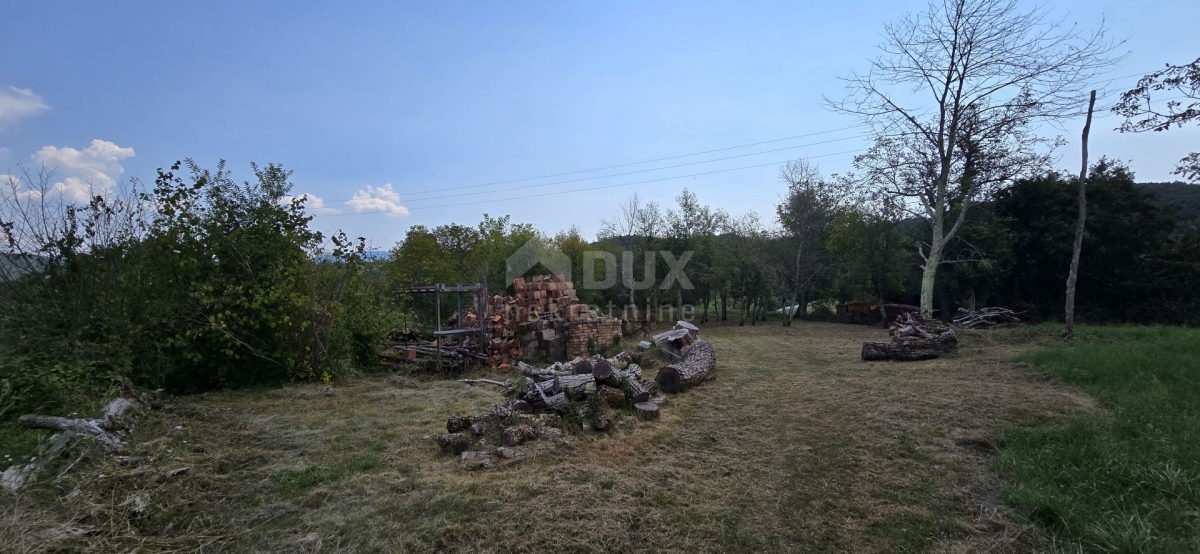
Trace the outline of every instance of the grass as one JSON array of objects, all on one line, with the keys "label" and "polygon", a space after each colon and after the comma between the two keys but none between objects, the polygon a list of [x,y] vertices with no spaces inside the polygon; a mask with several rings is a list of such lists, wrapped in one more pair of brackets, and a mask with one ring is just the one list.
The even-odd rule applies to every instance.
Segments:
[{"label": "grass", "polygon": [[[606,434],[576,431],[566,440],[529,442],[523,465],[471,472],[422,437],[443,432],[447,416],[485,411],[501,399],[494,388],[402,374],[369,376],[333,386],[315,385],[223,392],[178,398],[144,418],[126,454],[147,457],[146,463],[126,465],[87,450],[72,471],[59,475],[61,464],[20,495],[0,493],[0,551],[35,552],[52,550],[254,552],[495,552],[795,552],[1022,552],[1050,548],[1053,537],[1005,506],[1001,496],[1006,484],[988,464],[1004,429],[1056,421],[1097,410],[1094,400],[1077,388],[1023,369],[1011,359],[1046,333],[1017,330],[966,334],[960,356],[907,364],[860,362],[860,340],[885,338],[885,331],[860,326],[804,322],[785,328],[775,321],[739,327],[704,325],[701,335],[713,343],[719,359],[713,380],[664,402],[660,421],[649,423],[618,413],[616,430]],[[150,501],[145,513],[132,513],[129,500],[138,494]]]},{"label": "grass", "polygon": [[1010,430],[1006,435],[1007,446],[998,463],[1016,482],[1005,495],[1026,517],[1054,531],[1064,549],[1103,552],[1179,552],[1200,550],[1200,330],[1157,327],[1100,327],[1083,329],[1076,344],[1042,349],[1024,354],[1019,358],[1095,395],[1102,410],[1084,412],[1044,425]]}]

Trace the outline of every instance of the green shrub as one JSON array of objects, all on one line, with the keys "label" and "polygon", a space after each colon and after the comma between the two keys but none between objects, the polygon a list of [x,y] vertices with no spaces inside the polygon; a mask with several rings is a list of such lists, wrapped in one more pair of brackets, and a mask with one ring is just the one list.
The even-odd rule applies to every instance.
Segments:
[{"label": "green shrub", "polygon": [[[13,390],[0,404],[6,410],[56,410],[104,396],[119,380],[128,379],[139,385],[180,392],[305,380],[328,380],[375,362],[377,346],[384,330],[386,295],[363,259],[364,239],[352,240],[340,233],[328,238],[310,229],[302,200],[290,198],[289,172],[278,165],[252,166],[256,180],[237,184],[221,162],[212,172],[187,161],[188,177],[176,176],[183,163],[160,171],[151,191],[133,188],[93,199],[88,205],[58,204],[22,205],[19,198],[0,201],[0,227],[8,241],[0,271],[0,379]],[[46,173],[41,186],[50,184]]]}]

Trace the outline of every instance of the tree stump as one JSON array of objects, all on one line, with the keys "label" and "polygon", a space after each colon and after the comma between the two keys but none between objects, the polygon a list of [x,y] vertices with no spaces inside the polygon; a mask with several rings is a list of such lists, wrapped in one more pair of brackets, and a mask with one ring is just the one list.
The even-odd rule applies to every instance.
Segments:
[{"label": "tree stump", "polygon": [[646,421],[655,420],[659,418],[659,409],[658,405],[651,402],[640,402],[634,405],[635,411],[640,420]]}]

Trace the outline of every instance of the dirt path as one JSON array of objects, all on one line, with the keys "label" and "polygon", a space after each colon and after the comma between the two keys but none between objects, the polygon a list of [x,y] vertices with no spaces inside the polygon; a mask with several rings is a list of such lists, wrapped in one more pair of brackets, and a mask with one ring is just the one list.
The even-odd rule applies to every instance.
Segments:
[{"label": "dirt path", "polygon": [[[1019,348],[1012,334],[968,338],[959,358],[907,364],[865,364],[856,360],[860,341],[884,332],[856,326],[809,323],[794,326],[727,327],[702,330],[719,352],[716,379],[671,401],[656,424],[629,421],[615,436],[582,436],[571,445],[504,470],[468,473],[420,436],[439,432],[447,416],[486,408],[497,400],[496,393],[451,382],[394,377],[364,379],[341,387],[304,386],[266,391],[221,393],[185,399],[144,425],[140,449],[156,458],[155,468],[193,467],[187,478],[162,483],[103,465],[90,469],[108,476],[81,483],[84,494],[60,506],[102,530],[70,544],[99,550],[166,549],[217,551],[418,551],[713,552],[1026,551],[1045,544],[1042,534],[1015,521],[999,500],[1000,481],[987,468],[989,454],[1005,426],[1091,406],[1088,397],[1006,362]],[[132,490],[143,490],[152,499],[150,512],[132,519],[118,501]]]}]

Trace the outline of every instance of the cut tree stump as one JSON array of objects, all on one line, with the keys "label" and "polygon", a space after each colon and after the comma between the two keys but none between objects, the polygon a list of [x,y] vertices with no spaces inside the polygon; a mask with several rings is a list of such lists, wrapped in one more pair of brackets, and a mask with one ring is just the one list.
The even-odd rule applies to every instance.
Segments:
[{"label": "cut tree stump", "polygon": [[659,418],[659,409],[658,405],[651,402],[640,402],[634,405],[635,411],[639,419],[646,421],[655,420]]},{"label": "cut tree stump", "polygon": [[704,341],[698,341],[689,347],[682,361],[662,368],[654,378],[662,392],[677,393],[686,388],[697,385],[704,380],[715,365],[716,361],[715,352],[710,344]]}]

